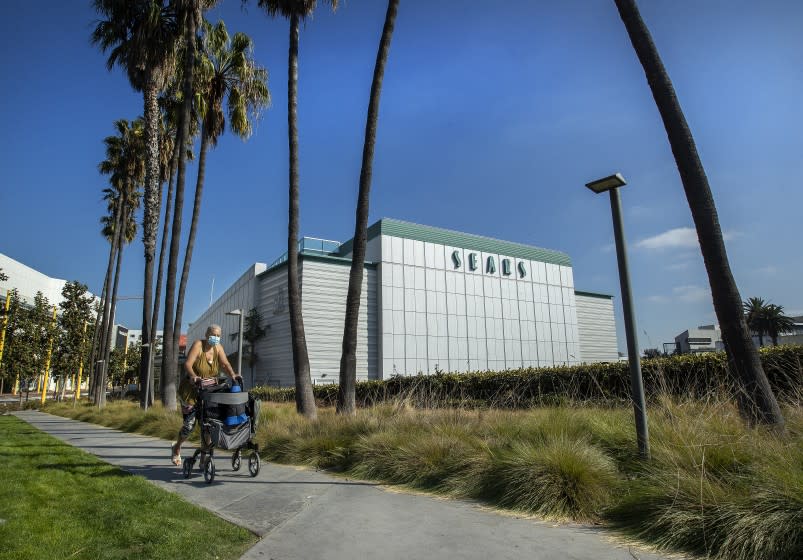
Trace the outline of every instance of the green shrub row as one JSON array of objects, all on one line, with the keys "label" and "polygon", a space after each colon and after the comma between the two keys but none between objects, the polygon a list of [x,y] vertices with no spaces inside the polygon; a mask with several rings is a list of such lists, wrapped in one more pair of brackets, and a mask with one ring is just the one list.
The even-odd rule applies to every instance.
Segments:
[{"label": "green shrub row", "polygon": [[[402,398],[417,406],[432,407],[479,407],[524,408],[536,405],[552,405],[567,402],[621,402],[630,399],[630,376],[628,362],[615,362],[541,368],[524,368],[511,370],[462,373],[438,373],[431,375],[399,376],[381,381],[367,381],[356,383],[356,400],[360,407]],[[642,373],[647,399],[665,395],[699,399],[732,395],[739,385],[729,369],[725,352],[689,354],[642,360]],[[761,348],[760,354],[764,369],[779,400],[787,402],[799,398],[803,389],[803,345]],[[263,400],[285,402],[294,401],[295,388],[256,387],[251,392]],[[315,398],[324,405],[333,405],[337,398],[338,385],[314,386]]]}]

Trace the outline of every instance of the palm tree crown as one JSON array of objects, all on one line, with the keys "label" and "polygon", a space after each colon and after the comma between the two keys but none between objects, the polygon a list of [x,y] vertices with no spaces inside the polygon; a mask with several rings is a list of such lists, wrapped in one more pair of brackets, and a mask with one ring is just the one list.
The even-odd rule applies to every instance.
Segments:
[{"label": "palm tree crown", "polygon": [[[312,14],[317,4],[317,0],[258,0],[257,4],[266,11],[268,15],[273,16],[280,15],[286,18],[293,16],[303,19]],[[333,10],[337,9],[338,5],[338,0],[328,0],[327,3],[330,4]]]},{"label": "palm tree crown", "polygon": [[250,136],[253,130],[249,116],[257,118],[260,110],[270,104],[270,95],[267,84],[267,70],[256,63],[253,58],[253,47],[251,39],[243,33],[237,33],[230,38],[223,20],[213,26],[208,22],[204,22],[203,46],[199,72],[196,99],[202,119],[202,129],[214,146],[219,136],[225,131],[226,119],[223,108],[223,102],[227,99],[227,109],[229,125],[233,132],[244,139]]},{"label": "palm tree crown", "polygon": [[108,51],[107,67],[110,71],[115,65],[120,65],[126,72],[132,86],[138,91],[144,90],[148,82],[153,80],[160,89],[164,87],[171,76],[175,59],[177,35],[178,31],[176,13],[173,7],[173,3],[160,0],[94,0],[93,4],[96,11],[102,18],[96,25],[91,36],[91,42],[100,47],[103,52]]}]

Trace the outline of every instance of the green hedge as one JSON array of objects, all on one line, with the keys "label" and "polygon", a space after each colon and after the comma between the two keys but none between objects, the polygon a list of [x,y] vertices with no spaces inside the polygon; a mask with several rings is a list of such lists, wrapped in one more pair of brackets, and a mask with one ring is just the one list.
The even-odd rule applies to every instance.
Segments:
[{"label": "green hedge", "polygon": [[[364,381],[356,385],[356,399],[359,406],[367,406],[394,399],[408,399],[413,405],[429,407],[449,406],[522,408],[540,404],[555,404],[580,401],[607,402],[628,401],[630,397],[629,365],[626,361],[565,367],[524,368],[499,372],[437,373],[432,375],[400,376],[381,381]],[[642,360],[642,372],[647,399],[665,395],[698,398],[705,398],[714,395],[732,395],[738,385],[728,369],[725,353],[690,354]],[[803,345],[761,348],[760,356],[771,385],[780,400],[799,399],[803,388]],[[257,387],[251,392],[264,400],[283,402],[294,400],[294,388],[280,389],[268,387]],[[323,405],[333,405],[337,398],[338,385],[314,386],[315,398]]]}]

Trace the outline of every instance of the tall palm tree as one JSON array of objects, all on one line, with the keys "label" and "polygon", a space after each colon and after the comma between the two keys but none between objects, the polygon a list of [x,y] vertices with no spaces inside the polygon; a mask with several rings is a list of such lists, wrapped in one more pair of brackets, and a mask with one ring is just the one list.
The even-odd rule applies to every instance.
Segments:
[{"label": "tall palm tree", "polygon": [[382,83],[398,8],[399,0],[389,0],[383,29],[377,54],[371,88],[365,133],[353,242],[352,257],[346,305],[346,310],[340,367],[337,409],[339,413],[351,415],[356,413],[355,393],[356,389],[356,358],[357,332],[366,248],[372,168]]},{"label": "tall palm tree", "polygon": [[[289,200],[287,264],[288,268],[288,294],[295,387],[295,396],[297,411],[310,419],[318,418],[311,380],[309,358],[306,342],[298,277],[299,190],[297,109],[299,22],[312,15],[317,4],[317,0],[257,0],[258,6],[262,8],[272,17],[279,15],[289,19],[288,84],[288,131],[289,153]],[[337,7],[339,0],[327,0],[334,11]]]},{"label": "tall palm tree", "polygon": [[[152,304],[153,271],[157,229],[160,215],[159,176],[159,113],[157,100],[158,94],[165,86],[171,77],[174,64],[178,31],[175,2],[163,0],[94,0],[93,5],[101,20],[97,22],[91,37],[92,43],[98,45],[103,52],[110,51],[107,66],[110,70],[117,64],[125,70],[133,88],[143,93],[144,110],[145,178],[145,208],[143,218],[143,239],[145,260],[143,294],[142,334],[146,340],[150,339]],[[148,346],[148,351],[144,352],[140,366],[140,381],[144,383],[150,351]]]},{"label": "tall palm tree", "polygon": [[742,310],[742,301],[731,271],[713,197],[691,133],[669,77],[648,29],[640,15],[635,0],[614,0],[636,54],[643,68],[665,128],[675,159],[695,225],[712,292],[714,309],[720,324],[731,371],[741,380],[742,390],[738,397],[739,408],[744,419],[751,424],[760,423],[772,425],[783,431],[784,420],[753,343]]},{"label": "tall palm tree", "polygon": [[764,336],[767,332],[766,319],[764,313],[766,305],[762,298],[752,297],[743,303],[743,307],[745,315],[746,322],[751,331],[759,337],[759,346],[764,346]]},{"label": "tall palm tree", "polygon": [[[177,361],[177,345],[173,345],[176,290],[176,282],[183,209],[186,166],[186,151],[180,148],[176,171],[176,182],[167,276],[165,282],[165,305],[163,325],[162,382],[163,389],[162,400],[165,408],[174,409],[176,405]],[[194,92],[194,74],[196,63],[197,39],[197,31],[201,24],[204,10],[214,6],[214,0],[176,0],[178,24],[183,33],[183,67],[182,74],[181,109],[179,113],[177,146],[186,146],[190,136],[190,125]]]},{"label": "tall palm tree", "polygon": [[243,139],[247,139],[252,133],[251,119],[258,117],[260,111],[270,103],[270,95],[267,84],[267,71],[254,62],[252,41],[247,35],[237,32],[231,39],[222,20],[214,26],[205,21],[200,62],[196,82],[196,99],[201,120],[201,142],[198,161],[198,170],[193,210],[178,294],[172,345],[178,347],[183,310],[184,295],[188,279],[199,217],[204,184],[206,159],[209,146],[216,147],[219,137],[225,130],[227,113],[230,130]]},{"label": "tall palm tree", "polygon": [[[167,244],[170,237],[171,216],[174,193],[174,181],[178,164],[179,153],[176,147],[179,140],[179,123],[182,106],[181,95],[178,90],[183,82],[179,74],[168,89],[167,93],[161,97],[159,102],[162,114],[160,129],[160,164],[162,185],[167,181],[168,187],[165,197],[163,226],[157,268],[152,317],[150,348],[155,348],[158,318],[160,310],[164,271],[165,257],[167,250]],[[189,124],[189,137],[185,143],[185,159],[193,159],[192,145],[197,132],[197,119],[191,117]],[[153,386],[149,391],[149,400],[153,400]],[[165,376],[161,376],[161,381],[165,381]],[[159,394],[163,392],[162,386]]]},{"label": "tall palm tree", "polygon": [[113,326],[113,318],[110,314],[116,303],[123,248],[124,244],[135,240],[136,230],[135,211],[139,204],[139,188],[145,178],[143,121],[139,119],[129,124],[126,120],[122,119],[115,122],[117,135],[107,137],[104,141],[106,148],[106,159],[99,164],[99,171],[103,174],[110,175],[110,183],[112,188],[104,190],[110,214],[114,219],[107,217],[101,219],[104,237],[111,237],[112,253],[116,255],[116,267],[113,284],[107,277],[105,290],[107,295],[111,293],[111,298],[107,297],[104,306],[101,354],[103,360],[99,378],[95,385],[96,390],[95,401],[99,407],[105,406],[105,390],[108,368],[110,345]]}]

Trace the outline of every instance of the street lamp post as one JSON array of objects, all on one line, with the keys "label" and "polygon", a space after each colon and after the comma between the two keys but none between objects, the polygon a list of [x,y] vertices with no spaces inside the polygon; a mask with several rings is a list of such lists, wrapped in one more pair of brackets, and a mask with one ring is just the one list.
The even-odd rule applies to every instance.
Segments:
[{"label": "street lamp post", "polygon": [[613,175],[586,184],[587,188],[598,194],[609,191],[620,280],[630,372],[632,397],[634,408],[638,447],[640,455],[643,459],[650,459],[650,453],[645,399],[636,331],[636,324],[630,282],[619,189],[627,183],[619,172]]},{"label": "street lamp post", "polygon": [[239,324],[238,347],[238,363],[237,374],[242,376],[242,359],[243,345],[244,317],[244,313],[242,309],[236,309],[225,313],[226,315],[239,316]]}]

